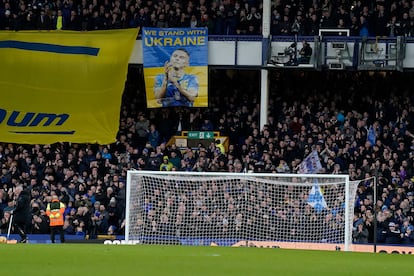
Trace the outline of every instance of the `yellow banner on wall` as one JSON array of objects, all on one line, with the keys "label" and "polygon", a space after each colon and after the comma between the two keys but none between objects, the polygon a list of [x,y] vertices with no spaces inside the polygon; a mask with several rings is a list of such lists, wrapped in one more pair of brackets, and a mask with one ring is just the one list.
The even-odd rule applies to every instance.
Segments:
[{"label": "yellow banner on wall", "polygon": [[6,142],[36,144],[47,144],[57,142],[99,143],[106,144],[114,142],[119,128],[119,123],[121,100],[127,74],[129,59],[135,43],[138,29],[108,31],[77,32],[0,32],[0,142]]}]

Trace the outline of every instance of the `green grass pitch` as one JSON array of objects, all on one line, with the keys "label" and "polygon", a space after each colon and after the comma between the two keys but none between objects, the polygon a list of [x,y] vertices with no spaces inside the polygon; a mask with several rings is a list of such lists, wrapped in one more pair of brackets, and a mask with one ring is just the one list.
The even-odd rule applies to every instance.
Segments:
[{"label": "green grass pitch", "polygon": [[413,272],[414,267],[414,256],[410,255],[364,253],[329,251],[293,250],[279,249],[215,247],[171,246],[147,245],[108,245],[86,244],[5,244],[0,246],[0,275],[43,275],[62,276],[66,275],[95,276],[112,275],[116,276],[133,275],[279,275],[400,275]]}]

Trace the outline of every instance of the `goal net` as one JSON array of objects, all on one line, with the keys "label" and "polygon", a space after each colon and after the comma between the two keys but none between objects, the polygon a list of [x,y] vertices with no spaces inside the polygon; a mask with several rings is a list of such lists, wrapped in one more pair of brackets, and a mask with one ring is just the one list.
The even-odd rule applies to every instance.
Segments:
[{"label": "goal net", "polygon": [[127,202],[125,236],[127,242],[154,244],[203,245],[273,247],[323,249],[328,245],[334,250],[348,250],[352,240],[352,226],[355,197],[358,183],[350,182],[347,175],[254,174],[220,173],[165,172],[143,171],[128,171],[127,184]]}]

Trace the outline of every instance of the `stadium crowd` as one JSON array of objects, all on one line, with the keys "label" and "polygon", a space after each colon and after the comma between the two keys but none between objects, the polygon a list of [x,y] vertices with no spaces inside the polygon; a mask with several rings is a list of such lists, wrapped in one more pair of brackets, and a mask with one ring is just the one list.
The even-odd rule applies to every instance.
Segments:
[{"label": "stadium crowd", "polygon": [[[13,203],[13,190],[20,182],[30,191],[32,212],[29,233],[49,233],[49,228],[45,208],[55,194],[66,205],[64,230],[66,234],[94,237],[100,234],[124,234],[126,173],[128,169],[194,171],[297,173],[299,163],[314,149],[318,152],[323,168],[322,174],[349,174],[351,180],[365,180],[358,187],[354,225],[354,241],[359,243],[374,242],[374,215],[378,221],[377,238],[379,243],[414,244],[413,228],[414,222],[414,122],[413,100],[410,90],[411,73],[331,72],[271,71],[271,80],[268,122],[261,130],[258,125],[260,89],[258,71],[211,70],[209,108],[178,108],[146,109],[144,90],[138,76],[140,68],[131,68],[124,94],[117,142],[107,145],[60,143],[49,145],[26,145],[7,143],[0,143],[1,184],[0,193],[0,232],[6,234]],[[195,204],[195,194],[187,200],[187,205],[176,196],[173,201],[166,193],[146,198],[152,207],[150,218],[143,218],[142,224],[148,229],[166,221],[173,223],[177,221],[180,208],[188,209],[181,218],[185,222],[202,218],[205,206]],[[219,143],[200,144],[197,148],[180,149],[175,145],[167,144],[171,136],[182,130],[220,131],[221,135],[230,137],[228,151]],[[219,227],[234,229],[239,220],[246,224],[251,218],[238,216],[225,194],[219,194],[225,208]],[[272,196],[261,194],[258,189],[252,193],[259,206],[263,203],[256,198],[266,198],[261,209],[276,208],[271,204]],[[323,213],[334,226],[338,218],[330,208]],[[377,210],[373,209],[374,180],[369,177],[377,177]],[[163,212],[167,206],[173,216],[166,216]],[[275,212],[269,212],[269,221],[278,221],[271,217]]]},{"label": "stadium crowd", "polygon": [[[5,0],[0,3],[0,30],[76,30],[81,31],[145,27],[171,28],[176,27],[205,27],[209,29],[209,34],[218,35],[257,35],[261,34],[263,10],[262,1],[251,0],[241,1],[226,0],[214,1],[203,0],[195,1],[166,0],[162,1],[154,0],[130,0],[126,1],[116,0],[57,0],[47,1],[39,0],[27,1]],[[311,1],[291,0],[272,0],[271,5],[271,35],[317,35],[320,28],[338,28],[349,29],[351,36],[373,36],[390,37],[399,35],[408,36],[414,36],[414,6],[412,1],[360,0],[356,1],[344,0],[315,0]]]}]

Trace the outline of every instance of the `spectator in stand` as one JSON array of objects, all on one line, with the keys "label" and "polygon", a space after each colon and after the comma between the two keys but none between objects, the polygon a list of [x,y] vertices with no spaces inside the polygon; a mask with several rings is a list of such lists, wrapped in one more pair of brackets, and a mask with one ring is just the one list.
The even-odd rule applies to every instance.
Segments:
[{"label": "spectator in stand", "polygon": [[375,23],[375,33],[376,35],[384,37],[388,35],[390,33],[387,30],[388,17],[386,13],[384,4],[382,3],[378,3],[374,16],[373,20]]},{"label": "spectator in stand", "polygon": [[406,229],[404,233],[401,233],[401,237],[402,241],[401,243],[405,245],[414,245],[414,226],[410,225],[406,228]]},{"label": "spectator in stand", "polygon": [[214,128],[213,124],[209,118],[205,118],[203,122],[200,127],[201,130],[204,131],[213,131],[214,129]]},{"label": "spectator in stand", "polygon": [[1,219],[0,220],[0,234],[7,234],[10,222],[11,213],[9,212],[4,212]]},{"label": "spectator in stand", "polygon": [[138,115],[138,120],[135,125],[135,130],[137,134],[138,138],[138,145],[141,146],[145,145],[149,131],[149,126],[150,124],[148,119],[146,118],[144,113],[142,112],[141,111]]},{"label": "spectator in stand", "polygon": [[155,124],[151,124],[149,129],[148,138],[148,142],[150,143],[151,147],[156,148],[159,142],[159,133],[157,129],[156,128]]},{"label": "spectator in stand", "polygon": [[352,233],[353,238],[353,242],[359,244],[364,243],[368,243],[368,235],[369,235],[368,231],[363,222],[364,221],[362,221],[358,223],[355,230],[353,230],[353,235]]},{"label": "spectator in stand", "polygon": [[214,27],[214,23],[210,18],[209,14],[207,13],[205,13],[201,15],[201,22],[199,22],[199,27],[204,27],[208,29],[208,33],[210,34],[213,33]]},{"label": "spectator in stand", "polygon": [[243,8],[241,11],[240,9],[239,17],[237,22],[236,33],[240,35],[243,35],[247,33],[249,23],[247,19],[246,11]]},{"label": "spectator in stand", "polygon": [[45,8],[42,8],[40,12],[40,15],[37,20],[37,29],[40,30],[52,30],[52,24],[51,19],[48,14],[46,14]]},{"label": "spectator in stand", "polygon": [[286,15],[284,16],[283,17],[282,22],[280,24],[281,35],[286,35],[284,36],[291,35],[291,27],[292,25],[288,16]]},{"label": "spectator in stand", "polygon": [[319,35],[320,24],[318,16],[316,13],[312,13],[308,19],[306,23],[305,29],[307,34],[311,36]]},{"label": "spectator in stand", "polygon": [[385,243],[388,244],[400,244],[401,242],[401,233],[399,229],[398,230],[398,225],[393,222],[390,222],[388,225],[388,229],[384,231],[386,232],[384,233],[385,239]]},{"label": "spectator in stand", "polygon": [[253,31],[251,31],[259,35],[260,31],[262,22],[262,18],[261,14],[254,5],[250,8],[250,12],[247,15],[247,25],[253,27]]},{"label": "spectator in stand", "polygon": [[15,21],[13,18],[13,14],[12,16],[11,11],[10,9],[6,9],[3,16],[0,17],[0,29],[5,30],[14,30],[15,28]]},{"label": "spectator in stand", "polygon": [[396,15],[393,15],[389,21],[386,25],[387,32],[386,30],[386,36],[391,37],[395,37],[401,35],[401,24],[398,20]]},{"label": "spectator in stand", "polygon": [[161,163],[160,168],[159,170],[162,171],[170,171],[172,170],[174,166],[173,165],[169,160],[168,156],[164,156],[163,158],[163,162]]},{"label": "spectator in stand", "polygon": [[358,19],[356,16],[352,16],[350,26],[350,36],[359,36],[360,32],[359,20]]},{"label": "spectator in stand", "polygon": [[337,27],[337,23],[336,25],[335,22],[332,16],[331,9],[327,7],[324,7],[322,11],[322,15],[320,24],[320,28],[323,29],[331,29]]}]

